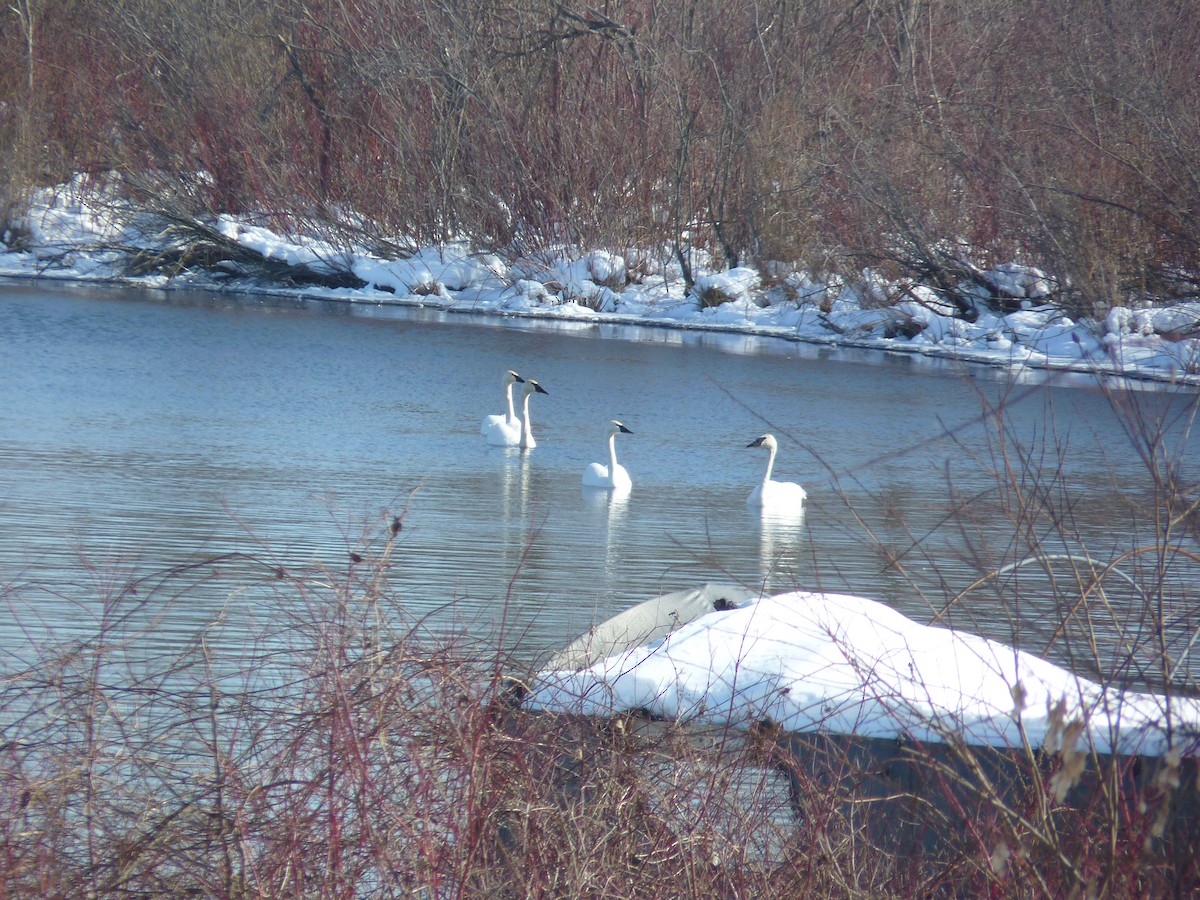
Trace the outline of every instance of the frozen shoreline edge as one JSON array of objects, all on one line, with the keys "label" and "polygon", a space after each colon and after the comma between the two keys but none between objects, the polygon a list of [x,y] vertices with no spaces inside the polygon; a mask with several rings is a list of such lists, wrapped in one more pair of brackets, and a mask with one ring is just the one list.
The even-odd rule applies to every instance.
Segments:
[{"label": "frozen shoreline edge", "polygon": [[416,309],[433,309],[448,313],[503,319],[644,327],[670,331],[682,331],[781,339],[788,342],[832,349],[853,349],[920,357],[1008,371],[1015,376],[1026,368],[1044,373],[1086,376],[1098,383],[1109,381],[1200,388],[1200,374],[1192,375],[1146,369],[1127,371],[1089,361],[1070,362],[1036,358],[1004,360],[988,354],[937,346],[895,342],[885,338],[865,339],[831,335],[827,337],[801,334],[785,326],[739,325],[727,323],[703,323],[617,313],[590,312],[585,314],[558,311],[561,306],[545,310],[527,309],[499,309],[472,301],[454,302],[414,296],[402,297],[377,290],[381,296],[349,296],[335,289],[288,288],[265,285],[238,287],[198,283],[150,284],[138,279],[107,276],[84,277],[48,271],[36,274],[0,270],[0,283],[36,284],[44,281],[82,286],[94,285],[166,292],[195,290],[249,297],[266,297],[343,303],[358,306],[380,306]]}]

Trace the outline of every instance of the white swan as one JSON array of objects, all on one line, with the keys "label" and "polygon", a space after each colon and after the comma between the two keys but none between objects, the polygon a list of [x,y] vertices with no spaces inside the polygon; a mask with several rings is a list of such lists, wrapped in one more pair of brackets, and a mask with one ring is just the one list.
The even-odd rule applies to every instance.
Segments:
[{"label": "white swan", "polygon": [[503,377],[502,382],[504,384],[507,409],[506,413],[486,416],[481,425],[481,433],[489,444],[501,446],[518,446],[521,440],[522,426],[515,413],[513,397],[513,384],[526,382],[523,378],[513,370],[508,370]]},{"label": "white swan", "polygon": [[536,380],[527,379],[522,390],[523,396],[523,419],[521,420],[522,430],[520,441],[520,448],[531,449],[537,446],[532,433],[529,400],[531,395],[535,393],[549,394]]},{"label": "white swan", "polygon": [[609,458],[609,466],[593,462],[585,470],[582,477],[582,484],[586,487],[607,489],[622,492],[630,490],[632,482],[627,470],[617,462],[615,446],[615,436],[620,433],[633,434],[630,430],[617,420],[612,420],[608,438]]},{"label": "white swan", "polygon": [[769,453],[766,469],[761,483],[757,485],[747,500],[748,505],[761,508],[765,511],[800,513],[807,496],[803,487],[793,482],[782,482],[770,480],[778,447],[776,439],[773,435],[768,433],[759,437],[746,446],[750,448],[761,447],[768,449]]}]

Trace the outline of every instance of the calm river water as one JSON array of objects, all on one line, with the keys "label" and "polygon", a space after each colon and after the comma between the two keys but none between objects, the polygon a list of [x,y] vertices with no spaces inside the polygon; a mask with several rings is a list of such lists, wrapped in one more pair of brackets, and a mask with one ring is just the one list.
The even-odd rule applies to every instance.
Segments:
[{"label": "calm river water", "polygon": [[[1029,491],[1040,469],[1056,504],[1071,498],[1070,522],[1093,557],[1106,560],[1131,545],[1153,497],[1151,479],[1105,393],[1079,377],[1030,375],[1023,384],[996,370],[874,352],[822,349],[774,339],[620,326],[542,323],[385,306],[43,285],[0,287],[0,587],[0,637],[7,646],[94,633],[100,595],[131,574],[145,576],[216,555],[241,551],[288,566],[316,564],[342,571],[368,525],[404,514],[391,588],[413,614],[449,617],[459,626],[484,628],[504,609],[510,631],[531,656],[560,645],[592,623],[644,598],[709,581],[734,581],[773,592],[797,586],[851,592],[882,599],[923,621],[985,568],[1012,559],[1011,492],[998,491],[995,470],[1007,465]],[[196,573],[184,589],[161,589],[151,641],[186,643],[221,617],[237,623],[240,593],[221,579]],[[501,375],[510,367],[541,382],[550,394],[534,398],[535,451],[485,447],[479,421],[502,408]],[[775,477],[803,482],[811,496],[803,521],[763,522],[744,503],[766,460],[745,444],[766,430],[782,440]],[[1053,640],[1034,605],[1013,618],[986,588],[958,613],[969,627],[1009,641],[1018,627],[1033,650]],[[635,484],[629,500],[617,503],[580,489],[585,464],[604,459],[607,420],[616,417],[633,430],[617,446]],[[1166,448],[1177,454],[1191,395],[1161,387],[1117,394],[1140,414],[1168,421]],[[980,413],[1005,399],[1004,427],[1034,452],[1033,469],[1001,456],[996,422]],[[1197,482],[1195,438],[1183,452],[1186,481]],[[1171,624],[1185,642],[1198,623],[1179,617]]]}]

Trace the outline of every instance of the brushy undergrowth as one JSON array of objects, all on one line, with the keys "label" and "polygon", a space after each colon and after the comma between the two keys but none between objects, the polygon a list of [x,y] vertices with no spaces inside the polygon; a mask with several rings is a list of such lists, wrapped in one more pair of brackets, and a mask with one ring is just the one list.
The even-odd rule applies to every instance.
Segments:
[{"label": "brushy undergrowth", "polygon": [[545,246],[630,249],[677,255],[690,281],[686,251],[698,250],[730,266],[787,263],[814,273],[850,276],[871,265],[891,280],[924,284],[970,319],[981,267],[1013,261],[1052,273],[1055,302],[1082,316],[1137,298],[1167,302],[1198,295],[1200,91],[1194,48],[1200,44],[1200,12],[1184,0],[1155,0],[1126,8],[1077,0],[1037,0],[1019,8],[992,0],[886,4],[835,0],[719,4],[709,0],[489,3],[320,0],[287,3],[18,0],[5,8],[0,33],[0,143],[11,185],[0,175],[0,210],[28,189],[105,171],[150,187],[164,209],[184,199],[204,221],[220,214],[260,216],[285,234],[351,228],[380,242],[426,246],[457,237],[515,258]]},{"label": "brushy undergrowth", "polygon": [[532,713],[520,707],[522,666],[475,635],[436,630],[411,615],[387,584],[399,522],[394,520],[356,550],[343,571],[291,571],[275,562],[230,557],[203,561],[197,569],[235,568],[242,602],[254,602],[256,622],[233,659],[213,650],[217,619],[187,647],[160,654],[154,634],[162,603],[188,601],[196,569],[105,579],[91,634],[70,641],[34,640],[26,653],[7,655],[0,692],[0,894],[13,897],[149,896],[612,897],[1183,896],[1200,884],[1194,852],[1200,829],[1195,759],[1132,759],[1030,749],[1000,752],[957,743],[924,746],[830,735],[785,735],[765,723],[749,732],[658,721],[634,712],[604,720]]}]

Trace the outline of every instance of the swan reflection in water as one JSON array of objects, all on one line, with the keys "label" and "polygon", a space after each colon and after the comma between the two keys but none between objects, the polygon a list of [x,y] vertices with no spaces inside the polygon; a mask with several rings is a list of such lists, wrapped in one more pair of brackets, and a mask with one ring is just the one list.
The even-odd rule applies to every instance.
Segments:
[{"label": "swan reflection in water", "polygon": [[530,507],[531,455],[513,446],[501,452],[501,520],[504,545],[504,564],[511,572],[522,565],[528,539],[527,532],[532,511]]},{"label": "swan reflection in water", "polygon": [[506,520],[523,519],[527,511],[528,491],[531,469],[530,455],[519,451],[516,447],[502,452],[501,472],[503,512]]},{"label": "swan reflection in water", "polygon": [[790,588],[796,586],[800,570],[799,557],[805,530],[805,513],[803,509],[787,511],[773,510],[762,508],[751,508],[749,512],[752,518],[757,520],[760,539],[759,554],[761,570],[766,586],[777,588]]},{"label": "swan reflection in water", "polygon": [[581,493],[585,506],[594,513],[597,520],[606,521],[610,524],[623,520],[628,510],[629,500],[631,496],[631,489],[627,487],[605,490],[582,486]]},{"label": "swan reflection in water", "polygon": [[611,578],[615,578],[623,560],[623,536],[628,513],[631,490],[628,486],[608,490],[604,490],[583,486],[581,492],[585,508],[589,510],[598,530],[602,529],[602,535],[604,554],[603,562],[606,575]]}]

